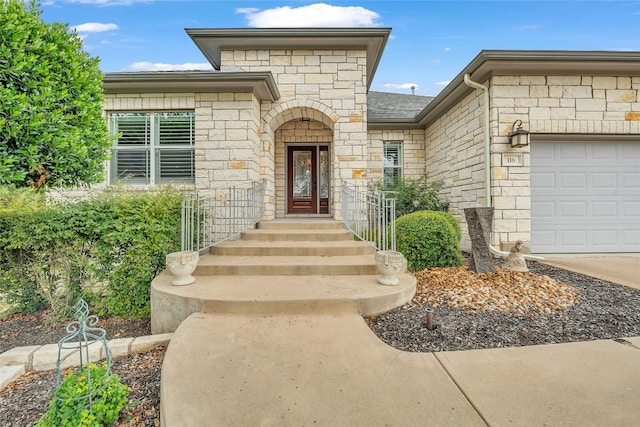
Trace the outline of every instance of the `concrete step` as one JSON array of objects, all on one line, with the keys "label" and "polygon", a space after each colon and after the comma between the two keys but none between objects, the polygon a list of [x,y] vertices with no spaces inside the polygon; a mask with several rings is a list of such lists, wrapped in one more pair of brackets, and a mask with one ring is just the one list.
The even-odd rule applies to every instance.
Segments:
[{"label": "concrete step", "polygon": [[351,240],[331,241],[317,241],[312,243],[297,241],[274,241],[272,242],[241,240],[223,242],[211,248],[210,252],[212,255],[243,256],[338,256],[361,255],[370,255],[374,253],[374,248],[365,242]]},{"label": "concrete step", "polygon": [[282,275],[286,276],[295,275],[305,276],[310,275],[377,275],[377,269],[373,255],[323,256],[270,256],[266,257],[213,255],[207,254],[201,257],[194,274],[199,276],[216,275]]},{"label": "concrete step", "polygon": [[278,230],[337,230],[344,230],[345,228],[343,222],[330,219],[277,219],[279,220],[265,221],[260,221],[257,228],[261,229]]},{"label": "concrete step", "polygon": [[292,314],[327,313],[357,313],[363,316],[368,316],[380,314],[402,305],[411,300],[415,292],[416,278],[408,273],[397,275],[400,281],[397,286],[384,286],[377,282],[378,275],[344,276],[323,275],[303,276],[254,276],[250,275],[236,276],[195,276],[196,282],[187,286],[173,286],[170,282],[175,277],[165,271],[155,277],[151,285],[151,321],[152,333],[156,334],[172,332],[190,315],[197,312],[241,314],[269,314],[288,313]]},{"label": "concrete step", "polygon": [[268,242],[275,241],[305,241],[309,242],[326,241],[353,240],[353,234],[349,231],[344,229],[311,230],[295,229],[252,229],[241,233],[241,240],[264,241]]}]

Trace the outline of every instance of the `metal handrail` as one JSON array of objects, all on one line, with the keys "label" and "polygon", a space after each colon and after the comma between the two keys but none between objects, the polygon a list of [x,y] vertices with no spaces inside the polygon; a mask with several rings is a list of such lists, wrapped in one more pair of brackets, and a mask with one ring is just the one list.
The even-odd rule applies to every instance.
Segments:
[{"label": "metal handrail", "polygon": [[196,251],[203,253],[216,244],[226,240],[231,240],[247,229],[253,228],[261,218],[264,212],[264,180],[252,182],[249,187],[240,187],[234,186],[224,189],[218,189],[206,194],[192,193],[182,200],[181,225],[181,251]]},{"label": "metal handrail", "polygon": [[382,191],[375,189],[362,189],[355,185],[342,181],[342,217],[345,225],[359,239],[367,242],[378,250],[396,250],[395,222],[396,214],[394,198],[390,198]]}]

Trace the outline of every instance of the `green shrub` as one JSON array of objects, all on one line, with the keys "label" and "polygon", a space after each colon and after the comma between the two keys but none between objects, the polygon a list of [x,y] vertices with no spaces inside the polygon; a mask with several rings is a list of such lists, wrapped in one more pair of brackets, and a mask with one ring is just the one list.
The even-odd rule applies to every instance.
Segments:
[{"label": "green shrub", "polygon": [[446,201],[441,199],[438,195],[443,185],[442,181],[429,182],[426,174],[417,179],[400,179],[394,183],[393,187],[385,189],[388,196],[396,199],[396,218],[413,212],[425,210],[440,211],[446,211],[450,204]]},{"label": "green shrub", "polygon": [[420,211],[402,216],[396,220],[396,249],[407,258],[409,270],[415,271],[422,270],[426,268],[460,266],[464,261],[459,249],[459,224],[457,230],[453,225],[454,218],[446,212]]},{"label": "green shrub", "polygon": [[107,375],[107,365],[98,366],[91,363],[89,370],[91,377],[91,388],[93,392],[90,408],[88,399],[84,398],[89,395],[89,384],[86,369],[75,373],[69,372],[59,386],[50,402],[49,409],[39,420],[35,427],[77,427],[81,426],[92,427],[100,427],[112,424],[117,420],[127,400],[128,386],[121,383],[118,376],[114,374]]},{"label": "green shrub", "polygon": [[44,203],[41,198],[22,191],[15,191],[4,188],[0,193],[3,203],[0,207],[0,294],[20,312],[32,312],[42,308],[51,308],[53,317],[65,317],[73,312],[73,305],[81,297],[92,304],[100,316],[149,317],[150,282],[164,268],[166,254],[180,249],[180,204],[182,196],[178,191],[168,188],[150,192],[129,191],[121,189],[113,189],[89,199],[75,203]]}]

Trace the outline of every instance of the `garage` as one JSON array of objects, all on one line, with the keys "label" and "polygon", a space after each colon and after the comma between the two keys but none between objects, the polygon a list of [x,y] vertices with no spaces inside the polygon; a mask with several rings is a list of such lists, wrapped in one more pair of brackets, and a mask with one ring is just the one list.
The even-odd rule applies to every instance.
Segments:
[{"label": "garage", "polygon": [[577,253],[640,252],[640,140],[633,141],[611,137],[599,139],[553,140],[538,140],[531,138],[531,248],[534,253]]}]

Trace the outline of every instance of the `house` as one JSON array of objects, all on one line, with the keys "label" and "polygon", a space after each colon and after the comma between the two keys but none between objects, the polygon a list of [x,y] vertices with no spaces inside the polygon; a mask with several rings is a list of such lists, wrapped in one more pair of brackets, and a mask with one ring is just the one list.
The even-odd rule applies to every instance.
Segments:
[{"label": "house", "polygon": [[[265,179],[266,219],[290,216],[330,216],[340,220],[341,181],[364,185],[393,177],[415,178],[425,173],[444,182],[443,196],[450,202],[450,211],[464,222],[463,208],[490,204],[495,207],[493,245],[508,249],[516,240],[526,241],[534,253],[567,252],[640,252],[640,52],[564,51],[481,51],[436,98],[369,91],[391,28],[227,29],[186,29],[215,71],[107,73],[104,80],[105,110],[113,131],[121,133],[109,165],[109,179],[148,184],[182,180],[201,192]],[[531,141],[525,145],[513,145],[509,134],[521,127]]]}]

